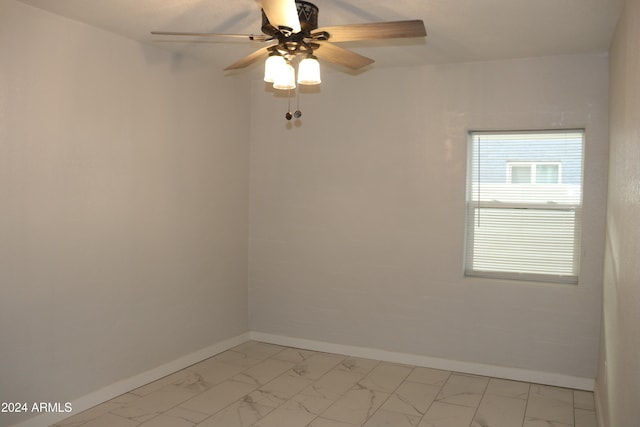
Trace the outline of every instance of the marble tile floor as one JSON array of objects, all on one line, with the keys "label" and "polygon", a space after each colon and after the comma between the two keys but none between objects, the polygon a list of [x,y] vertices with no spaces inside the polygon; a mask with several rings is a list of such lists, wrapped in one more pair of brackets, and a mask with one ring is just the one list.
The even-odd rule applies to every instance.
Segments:
[{"label": "marble tile floor", "polygon": [[54,427],[298,427],[597,427],[593,395],[589,392],[458,373],[285,347],[250,341],[234,348],[59,422]]}]

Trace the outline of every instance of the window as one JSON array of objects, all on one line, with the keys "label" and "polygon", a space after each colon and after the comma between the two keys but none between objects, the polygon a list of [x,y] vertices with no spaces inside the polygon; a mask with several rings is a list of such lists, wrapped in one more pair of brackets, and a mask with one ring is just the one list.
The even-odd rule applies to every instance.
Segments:
[{"label": "window", "polygon": [[470,132],[469,137],[469,154],[467,188],[467,223],[465,275],[472,276],[568,283],[577,283],[579,263],[582,198],[582,174],[584,130],[562,131]]},{"label": "window", "polygon": [[529,184],[533,183],[540,184],[560,184],[560,167],[561,163],[557,162],[515,162],[511,161],[507,163],[507,181],[512,184]]}]

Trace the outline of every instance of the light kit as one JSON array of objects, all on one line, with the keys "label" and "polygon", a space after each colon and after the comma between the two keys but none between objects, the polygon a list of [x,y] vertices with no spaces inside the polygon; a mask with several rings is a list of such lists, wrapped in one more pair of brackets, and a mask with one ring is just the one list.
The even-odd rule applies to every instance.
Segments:
[{"label": "light kit", "polygon": [[[258,0],[262,15],[262,35],[153,31],[153,35],[173,36],[241,38],[252,42],[268,44],[225,68],[226,71],[246,68],[266,56],[264,75],[265,82],[272,83],[274,89],[290,91],[296,89],[296,85],[317,85],[321,83],[319,59],[331,62],[351,70],[360,70],[372,64],[374,60],[339,46],[335,43],[404,38],[426,37],[426,31],[423,20],[414,20],[379,22],[318,27],[318,6],[303,0]],[[286,119],[299,118],[301,113],[297,109],[296,114],[287,113]]]}]

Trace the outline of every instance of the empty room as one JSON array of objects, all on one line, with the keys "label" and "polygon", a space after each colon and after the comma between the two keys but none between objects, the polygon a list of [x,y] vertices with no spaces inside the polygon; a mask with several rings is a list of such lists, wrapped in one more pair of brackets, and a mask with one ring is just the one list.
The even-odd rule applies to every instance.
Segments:
[{"label": "empty room", "polygon": [[640,425],[640,151],[640,0],[411,0],[391,2],[355,0],[0,0],[0,427],[636,427]]}]

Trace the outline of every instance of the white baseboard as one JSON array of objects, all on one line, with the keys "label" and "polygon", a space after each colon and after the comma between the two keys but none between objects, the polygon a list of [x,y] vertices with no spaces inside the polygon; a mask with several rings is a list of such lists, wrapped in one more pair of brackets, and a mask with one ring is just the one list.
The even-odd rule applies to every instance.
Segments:
[{"label": "white baseboard", "polygon": [[281,345],[318,351],[347,355],[384,361],[458,372],[513,380],[590,391],[594,391],[595,379],[578,377],[554,373],[468,362],[437,358],[427,356],[395,352],[371,348],[337,344],[270,334],[252,331],[249,335],[252,340]]},{"label": "white baseboard", "polygon": [[13,426],[14,427],[37,427],[48,426],[125,393],[192,365],[250,340],[250,332],[224,340],[160,366],[123,380],[117,382],[72,401],[73,413],[49,413],[30,418]]}]

